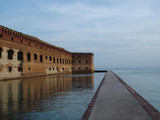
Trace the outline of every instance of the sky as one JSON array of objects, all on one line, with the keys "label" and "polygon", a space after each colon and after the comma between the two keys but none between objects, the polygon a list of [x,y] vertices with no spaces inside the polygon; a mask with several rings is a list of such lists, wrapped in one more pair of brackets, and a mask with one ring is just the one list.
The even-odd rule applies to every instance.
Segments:
[{"label": "sky", "polygon": [[49,43],[57,46],[62,47],[69,51],[74,52],[90,52],[94,53],[94,60],[95,68],[160,68],[160,4],[160,0],[0,0],[0,24],[20,32],[37,37],[42,40]]}]

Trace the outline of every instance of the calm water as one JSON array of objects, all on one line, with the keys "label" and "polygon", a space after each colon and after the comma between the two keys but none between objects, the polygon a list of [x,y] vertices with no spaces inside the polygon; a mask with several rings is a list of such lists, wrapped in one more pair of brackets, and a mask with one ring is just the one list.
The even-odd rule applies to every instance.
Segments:
[{"label": "calm water", "polygon": [[128,84],[134,89],[143,97],[158,110],[160,111],[160,69],[112,69],[112,71],[116,73],[119,76]]},{"label": "calm water", "polygon": [[104,73],[94,73],[96,74],[78,75],[55,76],[38,77],[20,80],[2,81],[0,81],[0,120],[80,120],[88,105],[94,94],[102,79],[104,75]]}]

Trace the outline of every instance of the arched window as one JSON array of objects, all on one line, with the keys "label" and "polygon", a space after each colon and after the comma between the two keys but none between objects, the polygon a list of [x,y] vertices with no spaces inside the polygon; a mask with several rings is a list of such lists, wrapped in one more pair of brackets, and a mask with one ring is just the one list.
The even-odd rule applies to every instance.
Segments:
[{"label": "arched window", "polygon": [[8,53],[8,59],[12,60],[13,58],[14,51],[11,49],[7,51]]},{"label": "arched window", "polygon": [[44,56],[40,55],[40,62],[43,62],[43,57]]},{"label": "arched window", "polygon": [[87,69],[88,69],[88,67],[84,68]]},{"label": "arched window", "polygon": [[55,57],[53,57],[53,63],[55,63]]},{"label": "arched window", "polygon": [[50,61],[52,61],[52,57],[50,56],[49,60],[50,58]]},{"label": "arched window", "polygon": [[77,68],[80,70],[81,68],[82,67]]},{"label": "arched window", "polygon": [[31,54],[29,53],[27,53],[27,61],[31,61]]},{"label": "arched window", "polygon": [[3,50],[0,46],[0,58],[2,58],[2,52]]},{"label": "arched window", "polygon": [[57,57],[57,62],[58,64],[59,60]]},{"label": "arched window", "polygon": [[34,54],[34,60],[37,60],[37,54]]},{"label": "arched window", "polygon": [[2,35],[4,33],[4,29],[2,27]]},{"label": "arched window", "polygon": [[21,61],[23,60],[23,53],[24,52],[20,51],[19,50],[17,59]]},{"label": "arched window", "polygon": [[60,65],[61,63],[61,57],[60,59]]}]

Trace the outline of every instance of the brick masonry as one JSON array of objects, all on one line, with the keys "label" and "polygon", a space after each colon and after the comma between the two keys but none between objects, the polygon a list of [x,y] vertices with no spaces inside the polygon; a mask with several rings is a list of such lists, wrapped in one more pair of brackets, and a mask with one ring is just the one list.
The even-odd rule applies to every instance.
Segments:
[{"label": "brick masonry", "polygon": [[18,78],[34,76],[46,75],[57,74],[75,73],[94,72],[93,55],[92,53],[72,53],[60,47],[55,46],[47,43],[35,37],[24,34],[20,32],[15,31],[3,26],[0,26],[0,80]]}]

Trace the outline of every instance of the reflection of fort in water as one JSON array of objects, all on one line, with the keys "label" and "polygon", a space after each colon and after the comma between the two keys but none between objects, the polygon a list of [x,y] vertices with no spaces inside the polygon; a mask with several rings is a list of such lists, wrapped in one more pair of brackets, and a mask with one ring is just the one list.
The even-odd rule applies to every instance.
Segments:
[{"label": "reflection of fort in water", "polygon": [[50,99],[52,96],[52,99],[56,99],[55,95],[56,96],[59,93],[63,93],[60,95],[65,95],[65,92],[70,92],[80,89],[78,88],[89,89],[93,89],[94,83],[94,75],[76,76],[71,77],[73,76],[67,75],[69,76],[46,76],[42,77],[28,78],[21,80],[4,81],[0,81],[0,116],[4,116],[6,114],[11,112],[9,111],[14,111],[15,113],[21,111],[29,111],[33,109],[37,101]]}]

